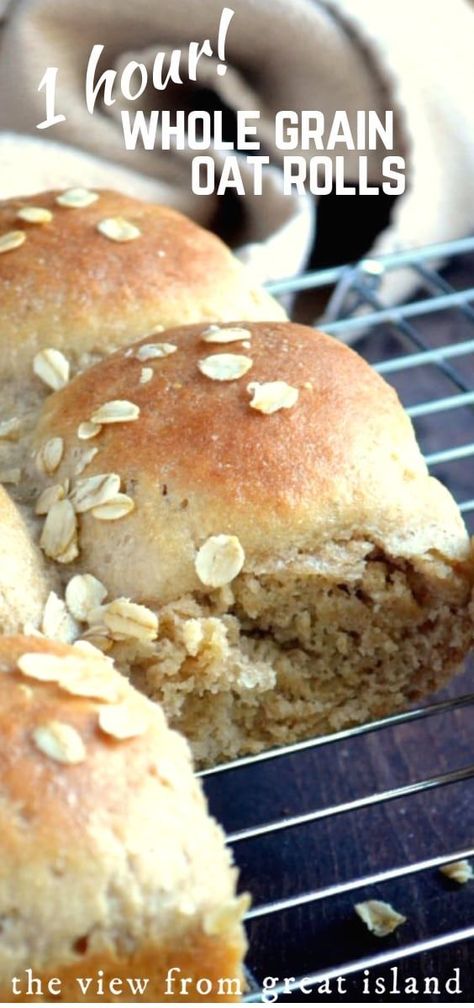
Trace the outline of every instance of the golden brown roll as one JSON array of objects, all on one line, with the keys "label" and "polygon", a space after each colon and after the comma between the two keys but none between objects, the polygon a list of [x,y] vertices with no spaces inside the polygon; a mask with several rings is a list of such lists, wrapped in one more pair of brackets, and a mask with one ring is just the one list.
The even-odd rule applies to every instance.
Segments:
[{"label": "golden brown roll", "polygon": [[40,626],[44,608],[50,589],[56,585],[57,578],[54,571],[46,571],[43,558],[37,546],[32,540],[22,517],[2,486],[0,486],[0,633],[11,633],[18,632],[28,623]]},{"label": "golden brown roll", "polygon": [[62,352],[73,365],[86,366],[95,355],[101,356],[148,333],[156,327],[243,316],[256,319],[285,317],[281,307],[267,294],[255,286],[239,262],[218,238],[171,208],[143,202],[113,191],[74,190],[50,192],[0,202],[0,299],[2,322],[0,333],[0,367],[2,375],[30,376],[34,355],[43,348]]},{"label": "golden brown roll", "polygon": [[[331,338],[299,325],[244,322],[227,326],[191,326],[168,331],[157,341],[140,341],[77,378],[47,401],[36,435],[39,484],[53,486],[41,540],[45,554],[58,561],[66,580],[78,571],[96,576],[104,587],[92,592],[86,621],[92,638],[109,648],[146,694],[161,701],[172,721],[192,740],[197,757],[207,763],[365,720],[400,707],[445,681],[462,660],[473,636],[467,606],[474,576],[470,545],[458,508],[446,489],[428,474],[409,420],[392,389],[356,353]],[[144,630],[118,619],[127,599],[146,606],[156,620]],[[61,455],[54,472],[44,478],[44,458],[53,439],[60,439]]]},{"label": "golden brown roll", "polygon": [[[0,946],[0,992],[3,1002],[39,1000],[76,1002],[100,1000],[99,979],[106,1001],[181,1002],[180,980],[190,977],[186,1000],[235,1001],[242,980],[241,961],[245,946],[241,920],[246,897],[235,897],[235,873],[219,827],[208,815],[202,791],[192,772],[189,749],[183,738],[168,728],[161,709],[135,691],[105,658],[79,646],[71,647],[32,637],[0,637],[0,757],[2,769],[2,799],[0,815],[0,914],[3,928]],[[35,979],[28,996],[27,969]]]}]

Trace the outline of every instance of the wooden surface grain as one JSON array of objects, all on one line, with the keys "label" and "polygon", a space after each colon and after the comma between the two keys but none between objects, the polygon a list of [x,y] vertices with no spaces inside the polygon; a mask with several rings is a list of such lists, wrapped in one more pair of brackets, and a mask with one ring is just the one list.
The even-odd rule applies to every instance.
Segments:
[{"label": "wooden surface grain", "polygon": [[[206,787],[212,809],[228,832],[329,806],[446,773],[474,763],[473,707],[468,707],[418,721],[207,778]],[[254,905],[299,894],[474,845],[474,780],[452,784],[237,844],[233,847],[241,873],[241,886],[252,891]],[[461,886],[444,878],[436,868],[418,874],[249,921],[249,966],[259,983],[266,976],[280,977],[304,975],[474,924],[474,882]],[[389,967],[371,970],[369,994],[363,990],[363,973],[347,979],[343,995],[333,983],[331,993],[293,994],[285,1001],[366,1001],[470,1002],[474,996],[474,942],[466,941],[399,962],[399,990],[404,991],[403,982],[411,976],[412,993],[392,993],[393,975]],[[427,453],[474,440],[474,414],[471,406],[421,419],[416,425],[422,448]],[[457,392],[454,377],[432,366],[392,376],[405,405]],[[474,326],[458,312],[444,312],[417,320],[417,331],[429,347],[474,338]],[[353,912],[353,903],[370,898],[385,899],[408,918],[406,923],[385,940],[373,937]],[[474,498],[474,465],[470,457],[462,462],[439,464],[432,472],[446,482],[459,501]],[[409,351],[411,346],[394,331],[380,330],[362,338],[357,347],[371,362]],[[474,255],[449,267],[444,274],[456,289],[474,285]],[[474,690],[473,666],[454,679],[442,696],[455,696]],[[474,389],[474,354],[456,360],[456,371],[469,389]],[[425,977],[437,977],[440,991],[424,993]],[[454,987],[454,970],[459,969],[461,994]],[[376,976],[380,978],[378,994],[374,989]],[[474,533],[472,515],[467,523]]]}]

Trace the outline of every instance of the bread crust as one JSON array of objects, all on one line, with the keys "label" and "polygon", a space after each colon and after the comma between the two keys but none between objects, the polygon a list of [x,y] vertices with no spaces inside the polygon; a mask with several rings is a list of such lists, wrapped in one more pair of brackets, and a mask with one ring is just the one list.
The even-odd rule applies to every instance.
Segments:
[{"label": "bread crust", "polygon": [[[0,235],[19,230],[27,236],[22,245],[0,255],[0,303],[3,309],[0,342],[1,371],[5,375],[28,375],[35,352],[48,346],[62,351],[76,361],[96,353],[103,355],[163,324],[165,328],[179,323],[247,316],[251,318],[284,318],[284,311],[266,292],[256,286],[243,267],[219,239],[172,208],[147,203],[109,190],[99,190],[99,199],[87,206],[75,209],[57,205],[58,190],[0,202]],[[135,241],[115,242],[99,232],[96,225],[105,219],[123,217],[141,231]],[[22,207],[41,207],[53,213],[52,221],[40,224],[28,223],[17,216]]]}]

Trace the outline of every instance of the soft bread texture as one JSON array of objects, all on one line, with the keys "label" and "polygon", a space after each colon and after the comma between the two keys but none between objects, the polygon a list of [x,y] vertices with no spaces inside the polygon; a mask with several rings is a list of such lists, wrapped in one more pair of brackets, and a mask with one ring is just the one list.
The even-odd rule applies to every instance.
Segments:
[{"label": "soft bread texture", "polygon": [[4,489],[0,485],[0,634],[19,632],[27,622],[39,625],[49,590],[57,584],[57,577],[54,571],[45,569],[44,560],[38,547],[32,540],[18,511]]},{"label": "soft bread texture", "polygon": [[[78,515],[80,555],[74,565],[64,565],[67,578],[77,569],[92,573],[106,585],[109,599],[126,596],[160,613],[158,640],[141,645],[118,639],[111,646],[120,664],[146,693],[162,702],[169,716],[190,737],[199,760],[211,762],[371,718],[403,705],[443,682],[461,662],[473,634],[467,608],[474,575],[470,543],[456,504],[444,487],[428,475],[409,420],[392,389],[356,353],[331,338],[299,325],[241,322],[248,338],[227,345],[205,342],[206,326],[176,328],[159,337],[178,349],[162,359],[148,361],[154,377],[142,385],[138,346],[116,354],[77,378],[47,401],[36,434],[37,449],[50,437],[62,436],[66,450],[53,482],[72,479],[83,450],[76,429],[107,401],[128,399],[140,408],[138,420],[105,426],[91,442],[99,450],[80,477],[116,472],[136,508],[118,521],[101,521],[90,511]],[[213,535],[236,535],[246,556],[241,570],[230,585],[214,590],[203,585],[195,569],[198,549]],[[283,380],[300,393],[295,405],[266,416],[250,407],[249,383]],[[223,351],[247,356],[253,363],[243,378],[231,381],[214,381],[200,372],[198,361]]]},{"label": "soft bread texture", "polygon": [[[44,1000],[51,1001],[45,985],[51,977],[61,978],[61,1001],[97,1001],[95,988],[82,996],[76,977],[95,977],[102,969],[105,986],[114,976],[124,980],[122,996],[107,995],[107,1001],[140,1001],[157,1003],[182,999],[177,995],[164,997],[167,968],[177,966],[194,981],[204,976],[212,980],[214,993],[200,999],[193,982],[187,1000],[234,1001],[241,978],[241,961],[245,946],[241,920],[245,899],[235,897],[235,872],[219,826],[208,816],[202,790],[193,775],[188,746],[182,737],[168,729],[161,709],[136,692],[103,657],[37,638],[0,637],[0,745],[2,776],[0,847],[0,915],[2,923],[0,950],[0,992],[3,1002],[43,999],[12,995],[12,977],[23,978],[28,967],[43,982]],[[99,714],[111,704],[96,699],[98,680],[145,727],[140,735],[123,740],[104,732],[99,725]],[[38,745],[38,730],[54,722],[78,734],[85,750],[78,762],[62,762]],[[18,670],[24,653],[47,656],[52,681],[40,681]],[[67,677],[79,661],[84,684],[82,696],[68,692]],[[145,994],[133,996],[125,978],[149,978]],[[220,977],[235,981],[217,990]]]},{"label": "soft bread texture", "polygon": [[[99,198],[88,206],[74,208],[58,205],[56,191],[0,202],[0,237],[12,231],[21,231],[27,236],[22,245],[0,255],[0,301],[2,316],[0,339],[1,373],[5,376],[31,376],[32,359],[40,349],[52,347],[63,352],[75,364],[86,366],[94,355],[102,356],[163,324],[164,328],[181,323],[239,317],[283,319],[283,310],[265,291],[253,285],[248,273],[219,239],[171,208],[148,203],[113,191],[99,190]],[[123,218],[140,230],[137,239],[117,243],[98,231],[97,224],[111,218]],[[38,225],[18,218],[18,211],[33,206],[51,211],[53,220]]]}]

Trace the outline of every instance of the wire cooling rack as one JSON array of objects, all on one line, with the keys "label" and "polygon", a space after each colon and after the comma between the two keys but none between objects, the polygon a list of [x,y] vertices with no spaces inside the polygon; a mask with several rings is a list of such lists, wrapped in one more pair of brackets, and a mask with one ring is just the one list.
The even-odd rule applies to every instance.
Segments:
[{"label": "wire cooling rack", "polygon": [[[368,974],[450,945],[452,956],[474,937],[473,885],[460,888],[443,880],[437,869],[445,863],[474,856],[474,792],[468,782],[474,779],[474,749],[465,730],[474,698],[466,676],[437,701],[366,725],[239,760],[202,772],[213,810],[224,823],[246,886],[254,893],[254,904],[246,916],[250,941],[248,1002],[261,1002],[263,977],[273,977],[270,995],[283,1001],[310,1000],[316,985],[336,977]],[[474,528],[474,286],[474,238],[303,275],[271,286],[275,296],[324,290],[328,296],[324,316],[314,324],[352,344],[396,387],[412,419],[430,470],[450,487],[472,532]],[[382,942],[372,938],[353,914],[353,903],[368,898],[392,899],[409,917],[407,925]],[[417,287],[416,297],[399,307],[386,306],[380,292],[385,274],[402,269],[411,271]]]}]

